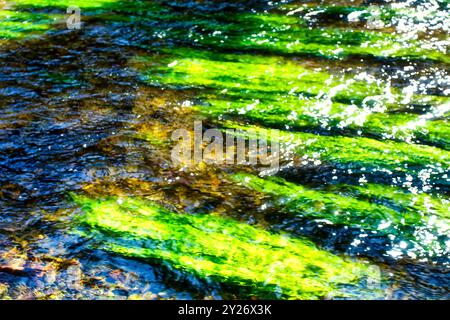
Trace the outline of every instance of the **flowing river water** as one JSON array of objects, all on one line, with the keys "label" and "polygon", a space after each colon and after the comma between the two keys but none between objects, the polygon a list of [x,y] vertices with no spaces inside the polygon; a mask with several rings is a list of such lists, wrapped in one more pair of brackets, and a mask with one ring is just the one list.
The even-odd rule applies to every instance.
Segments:
[{"label": "flowing river water", "polygon": [[[450,239],[450,128],[448,118],[450,111],[450,3],[446,0],[418,1],[264,1],[231,1],[20,0],[0,2],[0,299],[229,299],[242,298],[329,299],[450,299],[449,255]],[[280,149],[279,170],[264,171],[261,165],[226,163],[173,164],[171,154],[175,144],[170,135],[179,128],[193,134],[195,122],[202,121],[203,129],[216,128],[221,132],[234,129],[236,134],[258,133],[262,135],[277,130]],[[75,11],[79,9],[81,20],[79,28],[69,25]]]}]

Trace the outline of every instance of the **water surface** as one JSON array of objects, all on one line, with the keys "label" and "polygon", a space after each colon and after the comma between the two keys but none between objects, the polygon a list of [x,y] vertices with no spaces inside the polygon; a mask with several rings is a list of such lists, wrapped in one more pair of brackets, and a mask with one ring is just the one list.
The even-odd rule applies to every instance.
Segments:
[{"label": "water surface", "polygon": [[[37,1],[7,1],[0,14],[0,297],[6,299],[186,299],[265,298],[269,291],[276,298],[299,297],[275,288],[262,292],[250,274],[237,283],[220,269],[208,274],[159,255],[156,260],[134,249],[143,247],[135,238],[118,239],[122,250],[107,250],[114,233],[98,234],[96,225],[89,227],[79,219],[87,214],[76,197],[104,202],[137,199],[157,204],[172,214],[186,215],[196,223],[204,223],[203,215],[217,216],[236,228],[245,225],[262,237],[286,237],[299,245],[305,241],[332,255],[329,266],[342,260],[380,273],[375,285],[364,278],[341,286],[342,295],[317,293],[313,298],[440,299],[449,298],[449,123],[450,98],[449,1],[159,1]],[[177,167],[171,162],[172,131],[182,128],[192,131],[195,120],[202,120],[205,128],[259,130],[280,129],[281,171],[259,178],[260,168],[250,165],[204,165]],[[82,28],[71,30],[66,25],[66,8],[73,3],[81,9]],[[208,259],[206,252],[198,252],[199,259]],[[252,262],[243,260],[242,266],[251,266]],[[176,247],[166,250],[176,256]],[[307,261],[313,268],[317,262],[312,259]],[[239,250],[230,244],[229,253]]]}]

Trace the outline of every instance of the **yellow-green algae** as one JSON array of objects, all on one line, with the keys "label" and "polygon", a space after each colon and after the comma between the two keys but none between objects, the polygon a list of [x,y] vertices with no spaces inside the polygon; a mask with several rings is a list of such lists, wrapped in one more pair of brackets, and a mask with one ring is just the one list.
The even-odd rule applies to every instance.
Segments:
[{"label": "yellow-green algae", "polygon": [[59,15],[23,12],[8,10],[0,10],[0,40],[4,40],[19,39],[33,35],[39,35],[51,29],[53,25],[61,20],[61,16]]},{"label": "yellow-green algae", "polygon": [[212,90],[211,94],[204,93],[198,97],[203,101],[196,108],[211,117],[225,117],[242,118],[271,127],[282,128],[288,126],[292,129],[305,130],[323,129],[349,135],[356,134],[384,139],[406,140],[417,139],[422,143],[435,145],[448,150],[450,144],[447,132],[449,128],[446,122],[435,122],[432,118],[420,125],[407,127],[420,116],[406,112],[410,104],[429,111],[445,109],[450,102],[449,97],[413,94],[408,101],[404,101],[404,95],[401,91],[382,82],[374,81],[370,82],[356,75],[334,75],[327,72],[306,67],[294,62],[275,57],[258,57],[247,55],[208,53],[190,49],[175,49],[162,59],[160,65],[150,58],[142,57],[134,59],[144,70],[145,78],[151,85],[168,86],[179,88],[202,88]]},{"label": "yellow-green algae", "polygon": [[[78,7],[83,10],[104,8],[107,9],[113,4],[118,2],[118,0],[36,0],[15,0],[13,1],[6,1],[0,4],[0,40],[14,40],[28,38],[32,36],[42,35],[46,32],[60,27],[66,24],[64,18],[66,13],[66,9],[73,6]],[[42,9],[52,9],[54,8],[61,9],[57,13],[51,12],[51,13],[36,11]]]},{"label": "yellow-green algae", "polygon": [[[144,66],[147,61],[149,68],[143,71],[146,79],[150,84],[209,88],[234,92],[242,92],[276,94],[301,93],[307,96],[316,96],[320,94],[327,94],[328,89],[335,88],[336,92],[329,97],[335,102],[360,104],[368,97],[375,97],[385,94],[388,89],[390,90],[391,100],[385,101],[389,110],[397,110],[403,95],[397,88],[387,88],[388,84],[374,80],[370,82],[363,78],[359,78],[355,75],[334,75],[320,68],[307,67],[298,62],[275,56],[258,56],[246,54],[238,54],[210,52],[187,48],[178,48],[167,50],[161,50],[162,55],[156,62],[154,57],[137,57],[136,60]],[[410,103],[437,105],[450,102],[448,97],[414,94]]]},{"label": "yellow-green algae", "polygon": [[167,263],[177,269],[220,282],[250,288],[252,295],[260,297],[281,297],[295,299],[317,299],[327,297],[351,297],[349,287],[355,289],[359,282],[370,275],[370,266],[361,262],[351,262],[317,248],[309,241],[290,238],[286,235],[273,234],[255,227],[213,214],[195,215],[173,213],[157,204],[135,198],[110,198],[103,201],[79,196],[75,199],[85,212],[80,219],[88,228],[87,235],[94,236],[101,242],[103,247],[118,254],[138,258],[153,259]]},{"label": "yellow-green algae", "polygon": [[[173,4],[160,1],[145,2],[141,1],[100,0],[96,1],[80,0],[76,1],[62,0],[55,1],[43,0],[34,1],[30,0],[16,0],[9,3],[19,10],[26,9],[38,10],[55,8],[64,9],[70,6],[76,6],[83,10],[83,14],[88,15],[93,13],[101,15],[106,21],[120,21],[124,23],[137,24],[142,28],[147,24],[152,27],[148,34],[156,34],[173,42],[186,45],[198,45],[221,49],[246,50],[254,50],[279,54],[313,55],[328,58],[343,58],[354,55],[367,55],[388,58],[427,59],[450,63],[449,55],[431,47],[420,40],[406,38],[399,35],[374,31],[362,31],[339,27],[328,27],[312,28],[307,26],[305,19],[284,14],[267,12],[238,12],[234,14],[221,13],[216,11],[210,13],[190,11],[191,18],[187,19],[174,8]],[[139,45],[148,45],[146,40]]]},{"label": "yellow-green algae", "polygon": [[[352,170],[353,174],[364,174],[376,176],[382,173],[390,175],[397,174],[410,175],[415,179],[419,179],[422,174],[427,173],[426,183],[432,186],[437,185],[447,188],[450,182],[448,175],[450,168],[450,153],[439,148],[428,146],[389,141],[380,141],[361,137],[325,136],[299,132],[289,132],[278,130],[278,141],[286,148],[290,148],[295,155],[308,159],[315,159],[339,169]],[[226,121],[225,126],[236,130],[236,134],[246,136],[256,133],[265,137],[271,137],[267,129],[254,126],[248,126]]]},{"label": "yellow-green algae", "polygon": [[[176,26],[170,15],[166,17],[171,28],[166,27],[165,36],[181,43],[193,43],[198,45],[220,49],[226,49],[267,52],[284,55],[309,55],[332,59],[343,59],[350,56],[372,56],[385,58],[424,59],[450,63],[448,55],[436,49],[428,49],[423,41],[407,39],[399,35],[373,31],[363,31],[334,27],[313,28],[306,26],[303,19],[295,17],[288,17],[282,14],[262,13],[240,13],[233,15],[214,14],[206,18],[201,16],[194,22],[185,22],[182,29]],[[156,30],[164,31],[161,27]],[[187,34],[185,30],[189,30]]]},{"label": "yellow-green algae", "polygon": [[75,6],[79,7],[81,9],[90,9],[108,7],[106,6],[120,2],[124,2],[119,0],[13,0],[11,1],[7,1],[7,3],[15,7],[20,8],[58,8],[67,9],[68,7]]},{"label": "yellow-green algae", "polygon": [[[397,188],[371,184],[365,187],[344,185],[328,187],[336,192],[313,190],[277,177],[260,178],[249,174],[240,173],[233,176],[235,181],[245,186],[262,193],[273,196],[283,212],[335,225],[363,229],[367,231],[374,231],[378,236],[393,237],[395,243],[402,241],[410,244],[410,251],[416,256],[439,257],[449,253],[446,243],[450,238],[450,211],[447,204],[432,196],[423,194],[413,195]],[[340,195],[337,191],[342,191]]]},{"label": "yellow-green algae", "polygon": [[326,189],[329,192],[333,192],[365,201],[382,204],[393,209],[406,212],[408,216],[412,214],[419,215],[425,218],[428,215],[435,215],[447,222],[446,229],[450,229],[450,199],[447,199],[424,193],[413,193],[397,187],[368,183],[363,186],[355,185],[335,185],[327,186]]}]

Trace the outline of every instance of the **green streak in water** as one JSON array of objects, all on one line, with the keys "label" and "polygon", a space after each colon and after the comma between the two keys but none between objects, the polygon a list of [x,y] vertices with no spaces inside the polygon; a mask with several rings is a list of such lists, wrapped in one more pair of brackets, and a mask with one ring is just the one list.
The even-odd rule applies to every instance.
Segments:
[{"label": "green streak in water", "polygon": [[204,103],[196,108],[211,117],[229,116],[238,119],[244,117],[248,120],[268,126],[283,129],[287,126],[300,130],[323,129],[353,135],[358,132],[366,136],[386,139],[405,140],[419,138],[420,142],[448,149],[450,144],[447,121],[436,122],[429,120],[420,125],[409,127],[419,116],[406,113],[392,113],[411,105],[420,106],[424,109],[442,108],[450,103],[450,99],[446,97],[414,94],[409,101],[403,102],[404,94],[397,89],[378,82],[368,82],[350,75],[337,76],[330,73],[305,67],[299,64],[276,57],[258,57],[246,55],[211,53],[188,49],[169,50],[169,56],[164,56],[160,64],[154,62],[153,58],[141,57],[135,58],[144,70],[145,78],[151,85],[170,86],[176,88],[207,88],[213,93],[200,95]]},{"label": "green streak in water", "polygon": [[367,232],[375,231],[378,236],[393,237],[395,244],[404,241],[410,245],[409,252],[419,256],[442,256],[449,253],[446,244],[450,237],[450,212],[448,204],[437,198],[424,194],[413,195],[397,188],[372,184],[368,184],[363,187],[357,186],[343,185],[330,187],[328,191],[313,190],[303,186],[288,182],[279,177],[260,178],[253,175],[240,173],[233,176],[234,180],[253,190],[273,196],[283,212],[335,225],[363,229]]},{"label": "green streak in water", "polygon": [[251,294],[260,297],[272,297],[277,296],[294,299],[316,299],[331,295],[335,297],[350,297],[350,293],[346,293],[342,286],[356,285],[363,277],[370,276],[370,267],[362,263],[346,261],[339,257],[318,249],[308,241],[275,234],[213,214],[203,215],[193,215],[173,213],[156,204],[133,198],[100,200],[76,197],[76,202],[83,207],[85,213],[81,218],[82,222],[89,227],[87,235],[94,235],[106,249],[126,256],[155,259],[168,263],[174,268],[188,272],[200,277],[213,279],[224,283],[251,288]]}]

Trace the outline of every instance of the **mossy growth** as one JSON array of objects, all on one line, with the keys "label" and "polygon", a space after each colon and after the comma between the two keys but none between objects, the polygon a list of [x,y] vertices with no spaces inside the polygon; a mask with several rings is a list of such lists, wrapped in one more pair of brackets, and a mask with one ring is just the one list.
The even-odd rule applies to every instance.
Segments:
[{"label": "mossy growth", "polygon": [[237,14],[231,17],[215,19],[210,19],[209,23],[194,24],[194,31],[190,34],[189,39],[200,45],[211,47],[231,49],[244,51],[251,50],[270,52],[276,54],[289,54],[317,56],[332,59],[341,59],[351,56],[371,56],[387,58],[423,59],[434,60],[449,63],[450,59],[446,54],[438,50],[426,48],[421,41],[407,39],[399,35],[368,30],[362,31],[349,28],[331,27],[312,28],[307,26],[305,20],[301,17],[287,16],[283,14],[265,13],[255,13],[251,14]]},{"label": "mossy growth", "polygon": [[332,3],[328,4],[304,4],[300,6],[297,4],[280,5],[276,10],[284,13],[289,16],[297,16],[301,17],[308,14],[313,16],[312,19],[315,23],[326,23],[326,24],[342,22],[351,28],[353,22],[359,23],[362,22],[368,22],[376,20],[382,22],[380,29],[384,26],[391,26],[396,24],[400,19],[405,18],[410,19],[416,23],[421,23],[438,18],[442,18],[446,8],[442,1],[440,7],[425,8],[427,9],[426,15],[423,14],[423,7],[406,6],[402,7],[388,4],[384,5],[376,5],[372,4],[371,6],[363,5],[358,6],[352,5],[341,5]]},{"label": "mossy growth", "polygon": [[366,104],[360,107],[353,104],[347,104],[301,96],[276,95],[262,94],[264,93],[255,94],[253,100],[251,92],[246,94],[230,94],[217,96],[211,95],[205,95],[202,103],[195,105],[194,109],[204,114],[208,117],[216,119],[244,120],[251,123],[263,125],[270,128],[287,129],[291,131],[326,132],[349,136],[359,136],[375,138],[381,140],[407,141],[439,147],[445,150],[450,150],[450,139],[447,133],[450,127],[446,121],[439,121],[429,120],[420,125],[409,127],[409,124],[416,122],[419,116],[413,114],[380,112]]},{"label": "mossy growth", "polygon": [[48,0],[15,0],[13,1],[5,1],[3,9],[0,2],[0,40],[13,40],[24,39],[43,34],[48,31],[55,29],[65,24],[64,18],[67,17],[67,9],[70,7],[79,7],[82,15],[87,15],[98,14],[115,10],[120,8],[130,11],[136,11],[143,6],[145,2],[141,1],[136,2],[141,6],[129,1],[111,0],[98,0],[94,1],[90,0],[58,0],[54,1]]},{"label": "mossy growth", "polygon": [[[196,12],[190,12],[190,16],[180,14],[170,3],[138,1],[102,0],[95,1],[81,0],[76,1],[62,0],[55,1],[43,0],[34,1],[30,0],[18,0],[13,3],[19,10],[32,8],[33,10],[64,9],[70,6],[77,6],[87,14],[107,14],[103,17],[108,21],[120,21],[124,23],[138,24],[142,27],[149,22],[152,30],[148,34],[158,34],[178,45],[193,45],[219,49],[247,51],[262,51],[285,55],[289,54],[318,56],[333,59],[341,59],[349,56],[364,55],[388,58],[423,59],[450,62],[449,55],[425,45],[419,40],[406,39],[398,35],[383,32],[354,30],[347,28],[335,27],[313,28],[307,26],[303,18],[282,14],[266,12],[237,12],[233,14]],[[149,45],[146,40],[139,45]]]},{"label": "mossy growth", "polygon": [[87,235],[96,237],[103,248],[121,255],[164,262],[176,269],[193,274],[199,277],[250,289],[250,295],[262,298],[318,299],[326,297],[351,297],[350,288],[355,291],[359,282],[365,277],[371,277],[370,266],[359,262],[346,261],[339,257],[325,251],[320,250],[308,241],[272,233],[214,214],[197,215],[179,214],[171,212],[156,204],[134,198],[112,198],[105,200],[95,200],[76,196],[76,201],[86,212],[79,218],[87,228]]},{"label": "mossy growth", "polygon": [[409,253],[417,257],[429,257],[440,256],[447,251],[446,244],[450,237],[450,212],[447,205],[439,199],[429,195],[412,195],[396,188],[372,184],[363,187],[345,185],[329,187],[327,191],[314,190],[297,184],[291,183],[279,177],[260,178],[249,174],[240,173],[233,176],[235,181],[253,190],[272,196],[277,204],[283,212],[297,216],[339,226],[346,226],[356,229],[361,229],[392,240],[393,245],[402,241],[410,245]]},{"label": "mossy growth", "polygon": [[61,16],[57,15],[23,12],[8,10],[0,10],[0,40],[5,40],[20,39],[34,35],[39,35],[51,29],[53,25],[61,20]]},{"label": "mossy growth", "polygon": [[325,188],[326,191],[336,193],[372,203],[377,203],[392,209],[409,214],[415,214],[425,218],[420,222],[424,223],[428,219],[426,216],[429,215],[434,221],[433,214],[439,219],[447,221],[446,225],[442,224],[448,230],[450,226],[449,222],[450,218],[450,200],[442,197],[444,196],[437,196],[424,193],[413,192],[413,193],[397,187],[368,183],[363,186],[355,185],[330,185]]},{"label": "mossy growth", "polygon": [[434,121],[430,121],[426,122],[424,128],[423,132],[417,132],[416,135],[419,139],[423,139],[422,138],[433,141],[434,144],[446,150],[450,150],[450,137],[449,133],[450,129],[450,124],[448,120],[436,120]]},{"label": "mossy growth", "polygon": [[152,59],[141,57],[136,58],[134,63],[144,70],[144,79],[153,85],[180,88],[203,88],[209,91],[198,98],[203,102],[194,107],[210,117],[222,118],[227,116],[233,119],[244,119],[267,126],[284,129],[288,127],[294,130],[327,131],[348,135],[358,134],[364,136],[386,139],[413,141],[417,139],[421,143],[447,148],[449,143],[446,134],[448,129],[445,123],[435,127],[432,121],[426,121],[425,125],[408,128],[408,124],[416,120],[419,115],[399,112],[411,104],[426,110],[431,110],[449,102],[449,98],[445,97],[414,94],[408,102],[403,101],[404,95],[397,89],[378,81],[368,81],[357,75],[340,75],[306,67],[298,63],[275,57],[258,57],[246,55],[209,53],[188,49],[171,50],[157,63]]},{"label": "mossy growth", "polygon": [[[325,136],[308,133],[295,132],[295,133],[279,130],[277,138],[283,149],[289,149],[297,156],[306,160],[312,159],[321,164],[330,166],[340,170],[351,170],[353,174],[366,175],[368,179],[377,179],[379,174],[386,174],[394,178],[394,174],[401,176],[411,176],[411,180],[421,180],[428,185],[425,189],[428,191],[438,184],[440,188],[448,188],[450,181],[448,174],[450,166],[450,153],[435,147],[390,141],[380,141],[372,139],[359,137]],[[236,134],[244,136],[255,133],[265,137],[270,137],[269,130],[254,126],[242,125],[231,122],[224,122],[225,127],[235,129]]]},{"label": "mossy growth", "polygon": [[67,14],[67,9],[71,7],[76,7],[80,9],[83,16],[99,15],[113,12],[117,10],[122,10],[122,13],[139,12],[153,8],[156,14],[158,5],[152,5],[145,1],[98,0],[58,0],[54,1],[50,0],[16,0],[4,2],[6,6],[3,10],[0,6],[0,40],[10,40],[28,38],[33,35],[40,35],[50,30],[58,28],[58,24],[62,25]]},{"label": "mossy growth", "polygon": [[106,6],[116,4],[124,1],[116,0],[14,0],[12,1],[6,1],[16,8],[20,9],[27,8],[32,8],[36,9],[43,8],[54,8],[67,9],[68,7],[75,6],[81,9],[89,9],[102,8]]},{"label": "mossy growth", "polygon": [[[348,28],[332,27],[312,28],[305,25],[305,21],[301,18],[293,17],[287,17],[283,14],[261,13],[237,14],[230,17],[221,16],[204,19],[191,24],[187,39],[195,44],[220,49],[230,49],[244,51],[257,51],[285,55],[307,55],[321,57],[329,59],[344,59],[350,56],[372,56],[386,58],[397,58],[440,61],[446,63],[450,62],[449,56],[440,51],[427,47],[419,40],[406,39],[399,35],[367,30],[363,31]],[[169,30],[167,34],[169,38],[178,39],[184,34],[175,28]]]}]

